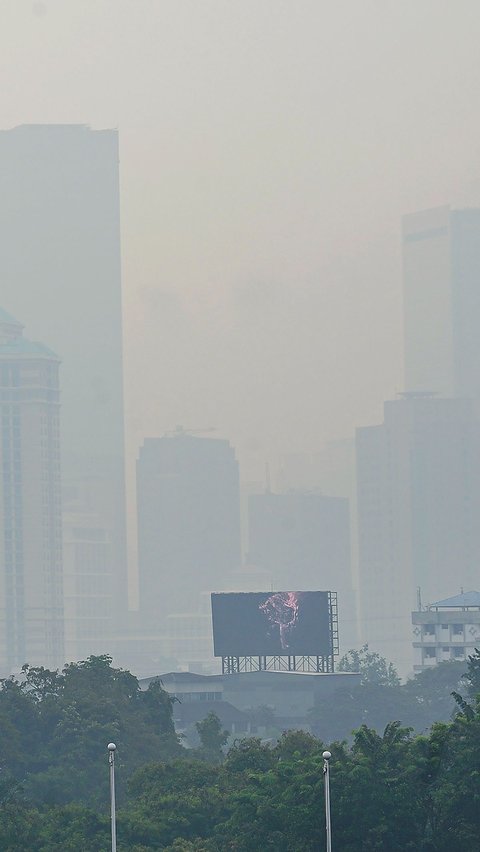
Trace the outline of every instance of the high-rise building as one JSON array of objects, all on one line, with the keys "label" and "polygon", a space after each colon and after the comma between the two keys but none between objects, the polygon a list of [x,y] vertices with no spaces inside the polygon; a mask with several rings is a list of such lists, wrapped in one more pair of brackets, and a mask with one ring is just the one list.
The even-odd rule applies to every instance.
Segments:
[{"label": "high-rise building", "polygon": [[464,209],[458,210],[442,207],[405,216],[403,220],[404,324],[405,344],[405,387],[407,391],[431,391],[442,395],[480,398],[480,209]]},{"label": "high-rise building", "polygon": [[349,501],[345,498],[328,496],[315,492],[292,491],[280,494],[268,492],[249,496],[249,561],[259,568],[269,572],[274,590],[331,590],[338,592],[339,624],[339,636],[342,649],[347,650],[357,644],[356,611],[351,570]]},{"label": "high-rise building", "polygon": [[454,585],[468,589],[477,587],[480,579],[480,429],[470,400],[440,398],[418,392],[384,404],[384,424],[357,429],[357,466],[361,639],[395,663],[404,675],[412,668],[411,612],[416,608],[419,593],[425,605],[446,596]]},{"label": "high-rise building", "polygon": [[64,635],[62,581],[62,530],[59,415],[59,358],[43,344],[32,342],[23,337],[21,324],[0,309],[0,641],[0,667],[4,675],[19,668],[25,663],[55,668],[64,664]]},{"label": "high-rise building", "polygon": [[80,125],[27,125],[0,132],[0,232],[2,236],[0,274],[4,304],[17,316],[21,316],[34,339],[47,340],[62,361],[62,464],[64,481],[72,485],[88,481],[93,504],[85,509],[97,513],[111,540],[111,555],[117,612],[125,612],[127,592],[126,567],[121,293],[118,132],[114,130],[95,131]]},{"label": "high-rise building", "polygon": [[200,594],[222,588],[231,572],[238,569],[241,562],[239,472],[234,450],[226,440],[200,437],[179,430],[171,436],[146,439],[141,449],[137,465],[137,491],[140,610],[143,622],[160,626],[167,615],[197,612],[199,606]]}]

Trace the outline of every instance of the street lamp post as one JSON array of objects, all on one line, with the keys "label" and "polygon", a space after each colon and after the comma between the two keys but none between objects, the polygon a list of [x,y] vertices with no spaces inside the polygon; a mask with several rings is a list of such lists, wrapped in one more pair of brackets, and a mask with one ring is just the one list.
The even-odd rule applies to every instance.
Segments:
[{"label": "street lamp post", "polygon": [[326,832],[326,848],[327,852],[332,852],[331,822],[330,799],[330,775],[329,764],[332,754],[328,751],[324,751],[322,755],[324,762],[323,770],[324,776],[325,806]]},{"label": "street lamp post", "polygon": [[116,814],[115,791],[115,757],[116,747],[115,743],[111,742],[107,746],[109,754],[110,780],[110,794],[111,816],[111,848],[112,852],[117,852],[116,835]]}]

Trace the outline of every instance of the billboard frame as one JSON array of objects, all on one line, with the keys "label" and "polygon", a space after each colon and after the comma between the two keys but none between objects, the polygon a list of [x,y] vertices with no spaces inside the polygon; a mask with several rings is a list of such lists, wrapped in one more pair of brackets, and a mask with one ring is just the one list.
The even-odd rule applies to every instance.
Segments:
[{"label": "billboard frame", "polygon": [[334,673],[334,662],[339,652],[338,623],[338,608],[337,593],[329,591],[328,596],[330,639],[330,646],[329,653],[325,655],[256,655],[236,656],[230,655],[222,656],[222,674],[236,674],[244,672],[261,671],[287,671],[329,673]]}]

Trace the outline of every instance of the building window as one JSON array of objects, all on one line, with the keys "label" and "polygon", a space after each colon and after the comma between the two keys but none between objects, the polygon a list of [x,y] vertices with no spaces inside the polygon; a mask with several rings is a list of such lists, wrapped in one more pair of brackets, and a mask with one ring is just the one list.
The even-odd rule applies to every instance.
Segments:
[{"label": "building window", "polygon": [[423,627],[423,634],[426,636],[434,636],[435,634],[435,625],[433,624],[425,624]]},{"label": "building window", "polygon": [[435,648],[425,648],[423,651],[424,658],[435,658],[436,656],[436,652]]},{"label": "building window", "polygon": [[453,624],[452,627],[452,631],[453,635],[457,635],[455,636],[461,635],[463,636],[464,629],[462,624]]}]

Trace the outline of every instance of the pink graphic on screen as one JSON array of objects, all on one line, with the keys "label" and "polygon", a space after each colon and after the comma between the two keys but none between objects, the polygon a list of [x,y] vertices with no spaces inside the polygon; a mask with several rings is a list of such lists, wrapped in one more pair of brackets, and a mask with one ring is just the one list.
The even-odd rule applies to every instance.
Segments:
[{"label": "pink graphic on screen", "polygon": [[259,605],[259,610],[263,612],[266,616],[271,625],[279,626],[280,641],[282,649],[288,649],[290,645],[290,635],[297,622],[299,610],[299,605],[298,594],[295,592],[282,592],[272,594],[265,602]]}]

